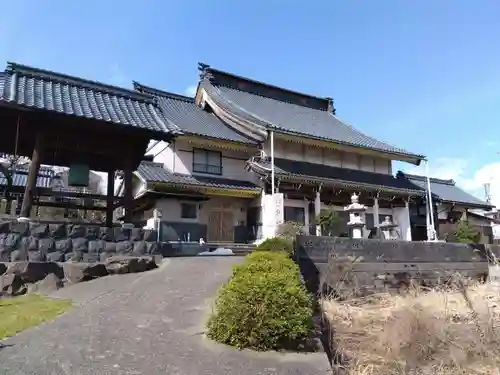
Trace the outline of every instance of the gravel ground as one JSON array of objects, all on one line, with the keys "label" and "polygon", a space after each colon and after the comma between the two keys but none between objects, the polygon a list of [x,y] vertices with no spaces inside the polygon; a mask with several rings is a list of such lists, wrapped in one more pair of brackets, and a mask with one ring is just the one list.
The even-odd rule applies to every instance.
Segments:
[{"label": "gravel ground", "polygon": [[0,374],[39,375],[122,374],[214,375],[300,374],[331,374],[326,356],[322,353],[302,354],[258,353],[237,350],[213,343],[203,335],[205,322],[217,290],[230,276],[232,266],[242,261],[241,257],[194,257],[190,258],[173,258],[165,262],[159,269],[141,274],[112,276],[67,287],[55,293],[55,297],[72,298],[79,307],[53,321],[28,330],[11,339],[5,340],[0,348]]}]

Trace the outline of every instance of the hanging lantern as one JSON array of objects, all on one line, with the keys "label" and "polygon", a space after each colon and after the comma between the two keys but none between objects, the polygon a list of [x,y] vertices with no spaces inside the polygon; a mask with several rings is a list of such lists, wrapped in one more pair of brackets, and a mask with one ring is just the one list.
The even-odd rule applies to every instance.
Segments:
[{"label": "hanging lantern", "polygon": [[72,164],[70,167],[68,177],[68,185],[76,187],[88,187],[89,183],[89,172],[90,172],[88,164]]}]

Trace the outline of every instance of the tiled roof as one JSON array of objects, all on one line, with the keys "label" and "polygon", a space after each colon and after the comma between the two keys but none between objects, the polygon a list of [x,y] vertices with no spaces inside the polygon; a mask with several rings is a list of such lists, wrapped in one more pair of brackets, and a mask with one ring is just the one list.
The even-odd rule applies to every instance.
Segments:
[{"label": "tiled roof", "polygon": [[0,83],[0,101],[29,108],[44,110],[57,113],[141,128],[164,133],[175,132],[176,128],[171,128],[162,118],[153,98],[138,92],[66,75],[12,63],[9,63],[4,73],[4,84]]},{"label": "tiled roof", "polygon": [[[41,166],[37,177],[36,188],[51,188],[52,181],[55,175],[53,170],[49,167],[45,167]],[[28,168],[18,167],[17,168],[13,175],[12,182],[13,187],[25,187],[27,184],[28,172]],[[0,172],[0,186],[7,186],[7,180],[4,175]]]},{"label": "tiled roof", "polygon": [[216,104],[241,118],[281,132],[321,139],[338,143],[406,156],[421,160],[424,157],[393,146],[366,135],[345,123],[335,116],[331,99],[310,96],[283,89],[214,69],[201,64],[202,75],[201,86]]},{"label": "tiled roof", "polygon": [[[456,186],[455,181],[432,178],[430,178],[431,192],[434,198],[443,201],[457,203],[474,207],[489,208],[493,207],[493,206],[475,197]],[[406,174],[400,171],[397,175],[398,179],[405,180],[422,189],[427,190],[427,178],[424,176]]]},{"label": "tiled roof", "polygon": [[219,119],[212,113],[207,112],[196,105],[193,98],[167,92],[151,88],[134,82],[134,88],[139,92],[146,93],[154,96],[164,116],[170,121],[171,125],[177,126],[183,133],[205,136],[213,138],[244,143],[256,143],[228,126]]},{"label": "tiled roof", "polygon": [[[421,196],[425,194],[423,190],[402,179],[398,179],[391,175],[344,168],[329,166],[318,164],[288,160],[287,159],[275,158],[275,175],[280,178],[302,181],[304,180],[317,181],[327,183],[331,183],[333,186],[363,188],[369,190],[378,190],[397,193],[403,193],[407,195],[416,195]],[[271,175],[271,164],[269,159],[261,159],[248,162],[250,168],[260,174]]]},{"label": "tiled roof", "polygon": [[173,173],[165,168],[161,163],[148,162],[142,161],[136,172],[140,178],[147,182],[158,182],[169,183],[173,185],[185,186],[187,185],[212,187],[219,188],[245,190],[252,190],[257,191],[261,190],[258,186],[248,181],[235,180],[224,178],[214,177]]}]

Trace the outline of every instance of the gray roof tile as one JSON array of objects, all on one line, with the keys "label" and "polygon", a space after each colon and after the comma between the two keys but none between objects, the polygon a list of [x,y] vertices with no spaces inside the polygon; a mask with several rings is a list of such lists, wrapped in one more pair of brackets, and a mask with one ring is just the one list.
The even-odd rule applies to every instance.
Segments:
[{"label": "gray roof tile", "polygon": [[171,123],[179,128],[184,133],[205,136],[213,138],[244,143],[256,143],[256,141],[252,140],[228,126],[213,114],[206,111],[197,106],[192,98],[155,89],[134,82],[134,88],[140,92],[149,94],[154,96],[163,114]]},{"label": "gray roof tile", "polygon": [[[416,195],[421,196],[425,194],[423,190],[404,180],[395,178],[393,175],[329,166],[305,162],[301,162],[278,158],[275,158],[275,176],[287,178],[294,180],[312,180],[330,183],[335,186],[356,187],[365,188],[368,190],[378,190],[397,193],[399,192],[408,195]],[[271,164],[269,159],[255,159],[249,162],[250,168],[260,174],[270,175]]]},{"label": "gray roof tile", "polygon": [[256,122],[268,128],[288,133],[307,136],[370,149],[423,159],[424,157],[390,145],[364,134],[342,121],[334,115],[334,110],[330,99],[314,97],[269,85],[246,78],[237,76],[202,65],[202,75],[201,86],[218,105],[236,114],[244,119]]},{"label": "gray roof tile", "polygon": [[12,63],[8,63],[3,84],[0,84],[0,101],[35,109],[39,109],[74,116],[141,128],[164,133],[174,132],[178,129],[169,127],[162,118],[154,100],[148,96],[134,91],[90,81],[75,77],[29,67]]},{"label": "gray roof tile", "polygon": [[[466,192],[457,186],[454,180],[446,180],[434,178],[430,178],[431,192],[434,198],[443,201],[458,203],[475,207],[490,208],[493,206],[477,198]],[[424,176],[406,174],[400,171],[397,175],[398,178],[409,181],[414,185],[424,190],[427,190],[427,178]]]},{"label": "gray roof tile", "polygon": [[224,178],[204,176],[194,175],[189,175],[174,173],[164,168],[163,164],[154,162],[142,161],[136,172],[139,176],[141,178],[147,182],[160,182],[169,183],[173,185],[184,185],[203,186],[221,188],[259,191],[260,187],[251,182]]}]

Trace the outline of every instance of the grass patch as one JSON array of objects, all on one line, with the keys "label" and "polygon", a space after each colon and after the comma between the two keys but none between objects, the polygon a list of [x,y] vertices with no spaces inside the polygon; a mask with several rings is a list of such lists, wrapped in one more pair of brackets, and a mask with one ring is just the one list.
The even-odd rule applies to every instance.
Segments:
[{"label": "grass patch", "polygon": [[0,299],[0,340],[17,334],[29,327],[34,326],[53,319],[59,315],[69,310],[73,304],[70,301],[58,299],[52,299],[41,296],[37,294],[28,294],[28,295],[12,298]]},{"label": "grass patch", "polygon": [[333,349],[337,356],[337,363],[345,369],[345,374],[354,375],[391,375],[410,374],[433,375],[489,375],[500,374],[500,286],[488,283],[482,285],[462,286],[457,290],[438,288],[428,291],[415,290],[405,295],[394,295],[384,294],[341,301],[325,299],[321,304],[331,326]]},{"label": "grass patch", "polygon": [[208,336],[218,342],[240,348],[249,348],[257,350],[290,349],[297,349],[302,342],[308,338],[312,328],[312,299],[301,282],[298,268],[286,252],[270,251],[256,251],[246,257],[244,264],[235,267],[231,279],[219,292],[216,302],[215,310],[208,323]]}]

